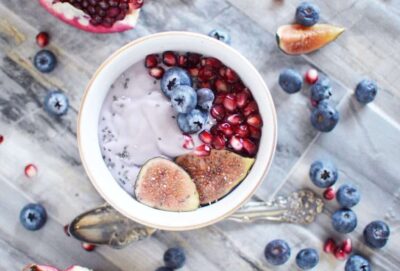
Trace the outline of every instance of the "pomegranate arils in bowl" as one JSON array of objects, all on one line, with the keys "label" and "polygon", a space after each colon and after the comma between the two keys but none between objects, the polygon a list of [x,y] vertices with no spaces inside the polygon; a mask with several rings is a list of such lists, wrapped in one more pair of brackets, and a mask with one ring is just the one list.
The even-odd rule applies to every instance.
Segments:
[{"label": "pomegranate arils in bowl", "polygon": [[225,138],[223,134],[217,134],[213,136],[212,144],[213,148],[217,149],[218,150],[224,149],[225,147],[226,142]]},{"label": "pomegranate arils in bowl", "polygon": [[258,106],[256,102],[254,101],[252,101],[246,105],[243,110],[243,115],[247,117],[248,116],[253,113],[259,112],[258,111]]},{"label": "pomegranate arils in bowl", "polygon": [[231,112],[235,111],[237,107],[236,96],[232,94],[228,94],[224,99],[223,104],[226,110],[227,110]]},{"label": "pomegranate arils in bowl", "polygon": [[257,145],[251,140],[246,138],[242,140],[243,147],[247,154],[253,157],[257,152]]},{"label": "pomegranate arils in bowl", "polygon": [[150,54],[152,55],[147,55],[145,59],[145,67],[148,68],[152,68],[157,67],[157,66],[159,63],[158,55],[154,54]]},{"label": "pomegranate arils in bowl", "polygon": [[228,92],[228,84],[222,79],[217,79],[215,82],[215,88],[216,92],[220,93],[221,92]]},{"label": "pomegranate arils in bowl", "polygon": [[262,120],[260,115],[258,114],[253,114],[249,116],[248,116],[247,120],[247,124],[249,124],[251,126],[258,128],[262,127]]},{"label": "pomegranate arils in bowl", "polygon": [[202,55],[195,53],[187,53],[187,61],[188,67],[194,67],[198,65],[200,63]]},{"label": "pomegranate arils in bowl", "polygon": [[199,134],[199,138],[202,142],[207,144],[211,144],[213,140],[213,137],[211,133],[207,131],[203,130],[205,131],[203,131]]},{"label": "pomegranate arils in bowl", "polygon": [[226,121],[232,125],[237,125],[243,122],[244,120],[243,116],[241,114],[235,113],[237,114],[233,114],[227,117]]},{"label": "pomegranate arils in bowl", "polygon": [[241,151],[243,148],[243,143],[241,142],[243,142],[241,138],[237,136],[232,136],[229,141],[230,146],[236,151]]},{"label": "pomegranate arils in bowl", "polygon": [[[179,55],[178,57],[177,64],[179,67],[186,68],[188,65],[188,60],[187,56],[183,55]],[[197,77],[197,74],[196,75]]]},{"label": "pomegranate arils in bowl", "polygon": [[212,80],[216,77],[216,74],[213,68],[209,66],[206,66],[201,68],[200,67],[198,76],[199,80],[203,81],[207,81]]},{"label": "pomegranate arils in bowl", "polygon": [[201,145],[195,148],[195,152],[194,150],[195,155],[202,156],[206,156],[210,154],[211,150],[211,149],[208,145],[204,144],[202,145]]},{"label": "pomegranate arils in bowl", "polygon": [[254,139],[260,139],[261,137],[261,130],[259,128],[252,126],[248,126],[249,131],[250,133],[250,137]]},{"label": "pomegranate arils in bowl", "polygon": [[235,71],[234,72],[231,68],[227,68],[225,72],[224,78],[226,79],[228,83],[236,83],[239,79],[239,78]]},{"label": "pomegranate arils in bowl", "polygon": [[243,108],[249,101],[249,97],[250,99],[248,92],[244,91],[242,91],[236,94],[236,99],[237,105],[239,108]]},{"label": "pomegranate arils in bowl", "polygon": [[248,125],[244,124],[242,124],[240,125],[235,127],[234,131],[234,135],[235,134],[243,138],[245,138],[249,136],[249,130]]},{"label": "pomegranate arils in bowl", "polygon": [[175,53],[171,51],[167,51],[162,54],[162,62],[167,66],[175,66],[177,63],[177,57]]},{"label": "pomegranate arils in bowl", "polygon": [[[134,9],[138,9],[142,7],[144,3],[144,0],[131,0],[131,3]],[[113,1],[108,1],[111,2],[115,2]]]},{"label": "pomegranate arils in bowl", "polygon": [[165,70],[161,67],[155,67],[150,69],[149,70],[149,75],[155,78],[156,79],[161,79],[164,74]]},{"label": "pomegranate arils in bowl", "polygon": [[216,69],[220,68],[222,65],[222,63],[217,59],[212,57],[208,57],[206,58],[202,58],[200,62],[201,66],[209,66]]},{"label": "pomegranate arils in bowl", "polygon": [[219,123],[217,127],[218,131],[222,132],[225,136],[229,137],[233,135],[233,131],[232,127],[229,123],[225,122],[223,123]]},{"label": "pomegranate arils in bowl", "polygon": [[225,110],[223,106],[219,104],[217,104],[212,107],[210,112],[211,116],[217,120],[221,120],[224,119],[225,115]]}]

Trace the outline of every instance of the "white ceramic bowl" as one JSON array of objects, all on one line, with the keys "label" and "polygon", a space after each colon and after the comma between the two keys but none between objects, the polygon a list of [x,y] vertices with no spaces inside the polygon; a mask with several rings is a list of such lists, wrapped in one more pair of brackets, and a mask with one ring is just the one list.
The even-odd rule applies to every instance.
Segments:
[{"label": "white ceramic bowl", "polygon": [[[118,211],[133,220],[147,226],[167,230],[187,230],[203,227],[218,222],[231,214],[250,198],[266,176],[272,161],[276,145],[277,135],[277,124],[275,108],[269,90],[258,72],[251,63],[232,47],[207,36],[199,34],[186,32],[165,32],[144,37],[131,42],[117,51],[106,60],[94,74],[86,89],[82,99],[78,120],[78,143],[81,158],[86,171],[92,183],[104,199]],[[245,84],[250,88],[258,104],[263,121],[262,136],[256,160],[253,167],[246,178],[241,184],[228,195],[216,203],[188,212],[171,212],[155,209],[142,204],[125,192],[114,179],[102,159],[98,137],[98,125],[101,108],[110,86],[117,78],[122,73],[133,64],[143,60],[146,55],[168,50],[194,52],[218,58],[228,66],[232,67],[240,76]]]}]

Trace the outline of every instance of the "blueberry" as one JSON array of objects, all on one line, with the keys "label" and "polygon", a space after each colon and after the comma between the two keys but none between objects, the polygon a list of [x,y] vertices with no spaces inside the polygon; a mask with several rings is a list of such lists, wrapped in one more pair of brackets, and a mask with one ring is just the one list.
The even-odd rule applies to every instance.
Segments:
[{"label": "blueberry", "polygon": [[345,208],[343,208],[333,213],[332,218],[332,225],[335,230],[340,233],[349,233],[353,231],[356,228],[357,224],[357,219],[356,215],[352,210]]},{"label": "blueberry", "polygon": [[183,85],[188,86],[192,86],[192,80],[188,72],[183,69],[176,67],[167,70],[162,78],[160,83],[162,92],[169,98],[170,98],[173,90],[176,86]]},{"label": "blueberry", "polygon": [[357,100],[361,103],[366,104],[373,101],[375,99],[378,90],[376,82],[372,80],[366,79],[365,79],[358,83],[358,84],[355,91],[355,95]]},{"label": "blueberry", "polygon": [[359,255],[353,254],[355,255],[350,256],[345,265],[345,271],[371,271],[372,269],[368,260],[363,257]]},{"label": "blueberry", "polygon": [[360,196],[361,196],[359,191],[358,188],[352,185],[345,184],[341,186],[340,187],[336,193],[336,197],[339,204],[342,207],[350,208],[358,204],[360,200]]},{"label": "blueberry", "polygon": [[178,126],[183,133],[192,133],[192,132],[189,125],[187,117],[187,114],[178,114],[177,118],[177,122]]},{"label": "blueberry", "polygon": [[218,29],[215,29],[208,33],[209,36],[214,38],[227,44],[231,44],[231,39],[230,35],[226,32],[222,30]]},{"label": "blueberry", "polygon": [[205,111],[209,111],[212,105],[212,103],[215,97],[213,92],[212,91],[212,90],[206,88],[202,88],[202,89],[197,90],[197,104],[199,108]]},{"label": "blueberry", "polygon": [[176,270],[173,268],[167,267],[163,266],[165,267],[160,267],[155,270],[157,271],[172,271]]},{"label": "blueberry", "polygon": [[23,208],[20,213],[20,221],[23,226],[28,230],[33,231],[38,230],[43,227],[47,219],[47,216],[45,208],[41,205],[40,204],[36,204],[30,203],[32,204],[28,204],[24,207]]},{"label": "blueberry", "polygon": [[318,21],[319,19],[319,15],[320,11],[319,7],[311,3],[307,2],[303,2],[297,7],[295,17],[297,23],[302,25],[305,26],[311,26],[315,25]]},{"label": "blueberry", "polygon": [[52,52],[48,50],[40,50],[34,57],[34,62],[33,60],[34,65],[40,72],[44,73],[48,73],[52,71],[53,71],[57,64],[57,60],[56,57],[53,52]]},{"label": "blueberry", "polygon": [[69,106],[69,100],[67,96],[61,91],[59,90],[55,90],[57,91],[50,91],[46,96],[44,100],[44,107],[45,111],[54,116],[61,116],[66,114],[68,110]]},{"label": "blueberry", "polygon": [[298,267],[304,270],[312,269],[313,268],[318,264],[319,260],[319,256],[316,250],[311,248],[308,248],[300,250],[296,257],[296,263]]},{"label": "blueberry", "polygon": [[188,123],[191,133],[195,133],[203,129],[207,121],[208,117],[208,113],[197,109],[194,109],[194,110],[187,114],[186,118],[187,118]]},{"label": "blueberry", "polygon": [[390,229],[388,225],[385,222],[381,221],[374,221],[369,224],[368,224],[364,230],[363,235],[364,235],[364,239],[367,245],[372,248],[381,248],[385,246],[388,240],[390,233]]},{"label": "blueberry", "polygon": [[197,95],[195,91],[192,87],[183,85],[179,85],[174,88],[172,93],[171,96],[171,103],[174,109],[179,113],[188,113],[190,112],[196,107],[197,103]]},{"label": "blueberry", "polygon": [[336,108],[335,108],[325,100],[324,100],[319,103],[317,107],[313,109],[311,115],[310,120],[313,127],[319,131],[324,132],[329,132],[333,130],[337,124],[339,120],[339,113]]},{"label": "blueberry", "polygon": [[318,102],[325,99],[329,99],[332,95],[332,87],[331,87],[329,79],[326,77],[320,77],[316,83],[312,85],[311,90],[311,99]]},{"label": "blueberry", "polygon": [[322,161],[318,160],[312,163],[310,168],[309,173],[310,178],[314,185],[315,185],[320,188],[327,188],[335,184],[338,178],[338,171],[335,165],[332,163],[328,161]]},{"label": "blueberry", "polygon": [[182,267],[185,263],[186,259],[185,254],[182,248],[177,247],[175,248],[170,248],[165,252],[164,257],[165,266],[170,268],[177,269]]},{"label": "blueberry", "polygon": [[279,84],[284,91],[290,94],[295,93],[301,90],[303,82],[302,76],[296,71],[292,69],[285,69],[280,73],[279,78]]},{"label": "blueberry", "polygon": [[291,253],[291,251],[289,245],[283,240],[278,239],[272,241],[268,243],[265,249],[264,254],[268,262],[273,265],[281,265],[287,262],[290,257]]}]

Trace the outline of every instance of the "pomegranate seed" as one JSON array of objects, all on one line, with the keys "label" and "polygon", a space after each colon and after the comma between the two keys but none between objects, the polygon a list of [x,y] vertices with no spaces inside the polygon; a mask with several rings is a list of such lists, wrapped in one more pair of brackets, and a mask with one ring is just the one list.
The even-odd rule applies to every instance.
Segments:
[{"label": "pomegranate seed", "polygon": [[223,122],[225,123],[220,123],[218,126],[218,130],[222,132],[225,136],[229,137],[233,134],[233,130],[231,125],[229,123]]},{"label": "pomegranate seed", "polygon": [[193,77],[198,77],[199,71],[199,69],[194,67],[195,68],[189,68],[188,70],[189,74]]},{"label": "pomegranate seed", "polygon": [[236,96],[237,104],[239,108],[243,108],[249,101],[249,95],[246,91],[242,91],[236,94]]},{"label": "pomegranate seed", "polygon": [[217,125],[213,125],[210,130],[210,133],[214,136],[218,135],[219,134],[218,127]]},{"label": "pomegranate seed", "polygon": [[237,125],[243,122],[243,120],[244,120],[242,115],[240,114],[235,114],[228,116],[226,120],[228,120],[226,121],[232,125]]},{"label": "pomegranate seed", "polygon": [[208,81],[214,79],[216,75],[212,67],[208,66],[207,66],[200,68],[198,76],[199,80],[204,81]]},{"label": "pomegranate seed", "polygon": [[49,42],[49,37],[48,33],[45,32],[41,32],[37,34],[36,39],[37,44],[42,48],[47,46]]},{"label": "pomegranate seed", "polygon": [[183,55],[179,55],[181,56],[178,56],[178,66],[183,68],[187,67],[188,61],[187,56]]},{"label": "pomegranate seed", "polygon": [[0,135],[0,143],[1,145],[4,141],[4,136],[2,135]]},{"label": "pomegranate seed", "polygon": [[183,143],[182,147],[186,149],[193,149],[194,147],[194,143],[193,138],[189,135],[183,135],[184,139],[184,143]]},{"label": "pomegranate seed", "polygon": [[345,253],[347,254],[351,254],[352,250],[352,242],[350,238],[349,238],[345,240],[344,240],[341,246],[341,250]]},{"label": "pomegranate seed", "polygon": [[149,75],[155,78],[156,79],[161,79],[164,74],[164,68],[160,67],[155,67],[150,69],[149,70]]},{"label": "pomegranate seed", "polygon": [[260,115],[257,114],[253,114],[247,117],[247,124],[249,124],[251,126],[258,128],[262,127],[262,120],[260,116]]},{"label": "pomegranate seed", "polygon": [[333,200],[335,197],[335,191],[333,187],[330,187],[326,189],[323,193],[323,197],[327,200]]},{"label": "pomegranate seed", "polygon": [[167,66],[175,66],[177,63],[177,58],[175,53],[171,51],[167,51],[162,54],[162,59],[163,63]]},{"label": "pomegranate seed", "polygon": [[96,246],[93,244],[88,243],[84,242],[82,244],[82,248],[87,251],[90,252],[94,250]]},{"label": "pomegranate seed", "polygon": [[220,77],[224,78],[226,73],[226,69],[228,68],[224,67],[220,67],[218,71],[218,72],[220,76]]},{"label": "pomegranate seed", "polygon": [[223,102],[226,96],[226,94],[219,93],[215,96],[214,103],[215,104],[223,104]]},{"label": "pomegranate seed", "polygon": [[335,258],[342,261],[346,259],[347,258],[347,254],[339,247],[337,247],[334,252],[334,254]]},{"label": "pomegranate seed", "polygon": [[261,131],[260,129],[253,126],[248,126],[249,131],[250,133],[250,137],[254,139],[260,139],[261,137]]},{"label": "pomegranate seed", "polygon": [[69,237],[70,237],[69,228],[69,224],[68,224],[64,226],[63,229],[65,234]]},{"label": "pomegranate seed", "polygon": [[235,127],[234,132],[237,135],[243,138],[244,138],[248,137],[249,133],[249,130],[247,125],[246,124],[242,124],[240,125]]},{"label": "pomegranate seed", "polygon": [[157,66],[158,64],[158,55],[154,54],[150,54],[152,55],[147,55],[145,59],[145,67],[148,68],[153,68]]},{"label": "pomegranate seed", "polygon": [[228,91],[228,87],[227,83],[223,80],[221,79],[217,79],[215,82],[215,90],[218,92],[226,92]]},{"label": "pomegranate seed", "polygon": [[134,9],[138,9],[142,7],[144,3],[144,0],[131,0],[130,2],[132,5]]},{"label": "pomegranate seed", "polygon": [[194,53],[187,53],[188,65],[188,67],[193,67],[197,66],[200,62],[202,56],[200,54]]},{"label": "pomegranate seed", "polygon": [[37,175],[37,171],[38,171],[36,166],[32,164],[28,164],[25,168],[25,170],[24,171],[26,176],[30,178],[33,177]]},{"label": "pomegranate seed", "polygon": [[227,94],[223,102],[224,107],[229,111],[235,111],[237,107],[236,97],[232,94]]},{"label": "pomegranate seed", "polygon": [[333,253],[336,249],[336,245],[335,241],[331,238],[330,238],[325,241],[324,246],[323,248],[324,252],[329,253]]},{"label": "pomegranate seed", "polygon": [[207,66],[211,66],[211,67],[216,69],[220,68],[222,64],[218,59],[212,57],[208,57],[206,58],[202,58],[200,63],[202,67]]},{"label": "pomegranate seed", "polygon": [[242,82],[240,81],[231,85],[231,91],[235,93],[238,93],[244,90],[245,87],[244,86]]},{"label": "pomegranate seed", "polygon": [[310,84],[314,84],[318,79],[318,71],[315,69],[312,68],[310,69],[306,72],[305,77],[306,82]]},{"label": "pomegranate seed", "polygon": [[210,112],[211,116],[217,120],[222,120],[224,118],[225,114],[225,110],[223,106],[218,104],[217,104],[212,107]]},{"label": "pomegranate seed", "polygon": [[199,134],[199,138],[202,142],[207,144],[211,144],[213,140],[213,137],[210,132],[203,130],[205,131],[203,131]]},{"label": "pomegranate seed", "polygon": [[226,141],[224,135],[220,134],[218,134],[213,137],[212,145],[215,149],[220,150],[225,148]]},{"label": "pomegranate seed", "polygon": [[200,156],[205,156],[209,155],[211,150],[209,146],[205,144],[203,144],[197,147],[196,148],[194,152],[195,155]]},{"label": "pomegranate seed", "polygon": [[236,136],[232,136],[229,142],[230,146],[236,151],[241,151],[243,149],[243,145],[242,140],[240,137]]},{"label": "pomegranate seed", "polygon": [[254,156],[256,154],[257,150],[257,146],[254,142],[249,139],[243,139],[242,141],[243,147],[249,155]]},{"label": "pomegranate seed", "polygon": [[258,112],[258,106],[256,102],[255,101],[251,101],[248,105],[244,107],[243,111],[243,115],[247,117],[248,116],[253,113]]},{"label": "pomegranate seed", "polygon": [[225,72],[225,74],[224,78],[226,79],[228,83],[233,83],[237,82],[239,78],[235,71],[233,69],[229,68],[227,68]]},{"label": "pomegranate seed", "polygon": [[199,82],[198,84],[199,88],[206,88],[211,89],[212,87],[211,88],[212,84],[210,82],[206,81],[207,82]]}]

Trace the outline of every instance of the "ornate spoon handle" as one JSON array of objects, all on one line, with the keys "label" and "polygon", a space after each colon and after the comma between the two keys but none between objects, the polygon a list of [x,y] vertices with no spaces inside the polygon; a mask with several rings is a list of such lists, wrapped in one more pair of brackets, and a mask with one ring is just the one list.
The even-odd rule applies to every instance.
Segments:
[{"label": "ornate spoon handle", "polygon": [[[82,214],[75,218],[70,224],[68,230],[70,234],[78,240],[90,243],[102,245],[108,245],[114,248],[122,248],[135,241],[141,240],[152,235],[157,229],[147,227],[137,223],[127,218],[119,213],[109,205],[105,204]],[[252,222],[261,220],[266,221],[285,222],[303,224],[308,224],[314,221],[316,215],[322,212],[324,204],[321,198],[316,195],[312,192],[307,190],[301,190],[286,196],[280,196],[268,202],[250,202],[245,205],[227,219],[239,222]]]}]

